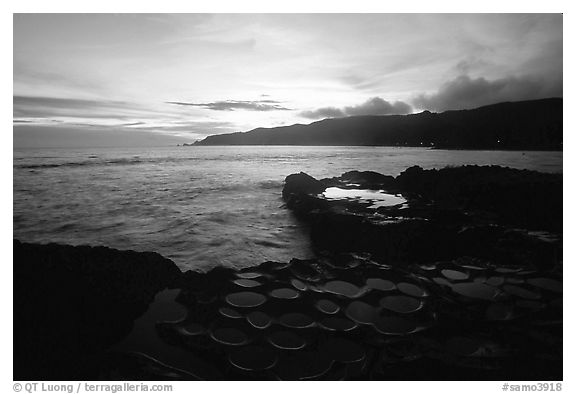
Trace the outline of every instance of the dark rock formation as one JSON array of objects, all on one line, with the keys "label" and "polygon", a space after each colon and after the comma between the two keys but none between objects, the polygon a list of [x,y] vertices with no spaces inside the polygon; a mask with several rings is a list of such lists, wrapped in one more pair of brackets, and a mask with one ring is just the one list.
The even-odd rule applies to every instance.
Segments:
[{"label": "dark rock formation", "polygon": [[287,199],[290,195],[313,194],[318,194],[323,192],[326,187],[319,181],[307,174],[300,172],[302,173],[289,175],[286,179],[285,187],[284,187],[282,192],[283,198]]},{"label": "dark rock formation", "polygon": [[397,187],[404,192],[415,193],[432,202],[439,208],[458,209],[479,213],[483,212],[493,215],[499,223],[511,225],[533,230],[562,231],[562,175],[541,173],[534,171],[520,170],[495,166],[470,166],[425,170],[416,166],[408,169],[396,178]]},{"label": "dark rock formation", "polygon": [[104,352],[110,345],[119,340],[130,331],[134,320],[145,311],[157,292],[162,289],[177,286],[181,276],[180,271],[173,262],[155,253],[141,253],[130,251],[120,251],[104,247],[68,246],[54,244],[42,245],[22,243],[14,239],[14,380],[69,380],[74,379],[91,380],[98,379]]},{"label": "dark rock formation", "polygon": [[[370,208],[368,203],[357,200],[329,200],[315,193],[323,187],[302,175],[298,176],[317,186],[313,193],[293,186],[294,176],[287,177],[283,195],[289,208],[310,224],[312,241],[318,249],[339,252],[369,252],[377,259],[388,264],[432,261],[457,258],[461,256],[474,256],[487,259],[496,263],[515,264],[550,268],[561,261],[562,197],[562,175],[537,173],[493,166],[466,166],[437,170],[424,170],[419,167],[411,167],[395,178],[374,173],[349,172],[338,178],[324,179],[318,182],[326,187],[339,187],[343,189],[380,189],[404,195],[409,202],[400,206]],[[554,233],[543,236],[542,231]]]},{"label": "dark rock formation", "polygon": [[391,176],[385,175],[372,171],[350,171],[345,173],[340,177],[342,181],[352,183],[359,183],[364,187],[368,189],[376,189],[380,188],[393,189],[395,186],[395,178]]},{"label": "dark rock formation", "polygon": [[188,351],[204,365],[221,373],[205,375],[196,370],[190,371],[191,375],[209,379],[248,380],[338,380],[350,379],[377,380],[562,380],[562,290],[561,273],[557,270],[546,273],[509,266],[495,265],[481,259],[466,258],[394,267],[381,264],[365,253],[331,253],[312,260],[294,259],[286,264],[270,262],[238,271],[219,268],[205,274],[189,273],[179,300],[189,311],[182,320],[157,323],[157,334],[168,344]]},{"label": "dark rock formation", "polygon": [[501,103],[470,110],[447,111],[442,113],[431,113],[427,111],[417,114],[381,116],[357,116],[334,119],[326,119],[306,125],[299,124],[273,128],[259,128],[246,132],[210,136],[201,141],[197,141],[194,145],[272,145],[403,146],[431,147],[451,149],[539,150],[562,150],[562,98],[557,98],[530,101]]},{"label": "dark rock formation", "polygon": [[[469,167],[426,171],[414,166],[395,178],[371,172],[349,172],[338,178],[317,180],[303,173],[288,176],[283,192],[287,207],[309,224],[317,258],[283,263],[270,261],[242,270],[218,267],[206,273],[189,271],[182,274],[172,262],[154,253],[122,252],[106,248],[24,244],[14,240],[14,380],[226,379],[231,380],[517,380],[562,381],[563,302],[561,220],[561,177],[495,167]],[[170,301],[185,307],[174,321],[157,321],[155,307],[170,308],[156,299],[146,317],[151,317],[153,328],[136,343],[167,347],[152,357],[132,348],[110,347],[132,329],[134,319],[145,311],[159,289],[179,288]],[[326,187],[371,189],[370,197],[382,190],[402,194],[406,199],[392,199],[394,205],[376,205],[362,198],[328,199]],[[150,320],[143,318],[137,324],[149,327]],[[525,192],[531,196],[520,202]]]}]

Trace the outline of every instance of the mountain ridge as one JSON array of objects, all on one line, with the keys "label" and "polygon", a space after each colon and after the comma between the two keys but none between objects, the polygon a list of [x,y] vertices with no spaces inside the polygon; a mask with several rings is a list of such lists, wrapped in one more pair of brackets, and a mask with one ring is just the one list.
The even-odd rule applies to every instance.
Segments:
[{"label": "mountain ridge", "polygon": [[562,150],[562,98],[548,98],[536,100],[497,103],[473,109],[451,110],[439,113],[433,113],[429,111],[405,115],[368,115],[339,118],[329,118],[306,124],[298,124],[269,128],[260,127],[249,131],[214,135],[209,136],[193,145],[263,145],[388,146],[422,146],[451,149],[550,150]]}]

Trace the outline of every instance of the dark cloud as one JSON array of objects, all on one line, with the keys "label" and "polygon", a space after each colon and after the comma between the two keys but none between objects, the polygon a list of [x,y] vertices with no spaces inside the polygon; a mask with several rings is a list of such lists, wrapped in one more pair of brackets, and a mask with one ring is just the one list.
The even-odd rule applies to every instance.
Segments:
[{"label": "dark cloud", "polygon": [[27,122],[37,124],[62,123],[85,126],[141,128],[139,126],[145,126],[147,121],[154,124],[171,122],[180,118],[182,114],[175,114],[168,111],[159,111],[153,108],[143,106],[135,103],[123,101],[49,97],[43,96],[23,96],[15,95],[13,99],[13,115],[15,124]]},{"label": "dark cloud", "polygon": [[31,125],[44,126],[56,123],[63,127],[70,126],[84,128],[105,128],[148,131],[152,132],[161,131],[169,135],[193,135],[199,138],[205,135],[221,129],[228,131],[232,128],[228,122],[212,122],[201,121],[193,122],[181,120],[181,114],[175,114],[165,110],[159,111],[130,102],[107,100],[94,100],[71,98],[43,97],[37,96],[21,96],[15,95],[13,99],[13,122],[14,126]]},{"label": "dark cloud", "polygon": [[279,102],[272,100],[242,101],[234,100],[228,100],[224,101],[220,101],[205,103],[172,102],[166,102],[169,104],[184,106],[190,106],[203,108],[212,110],[221,111],[245,110],[258,111],[291,110],[288,108],[281,106]]},{"label": "dark cloud", "polygon": [[351,107],[346,107],[344,111],[346,114],[355,116],[358,115],[379,115],[402,114],[406,114],[412,112],[412,109],[410,105],[401,101],[397,101],[393,103],[389,102],[378,97],[373,97],[362,104]]},{"label": "dark cloud", "polygon": [[462,75],[442,85],[436,93],[418,95],[413,101],[414,107],[435,111],[466,109],[507,101],[518,101],[551,97],[562,97],[562,77],[547,79],[526,76],[522,77],[509,77],[492,80],[481,78],[473,79],[466,75]]},{"label": "dark cloud", "polygon": [[128,118],[127,113],[142,109],[136,106],[126,102],[106,100],[91,100],[71,98],[63,98],[32,96],[13,96],[13,117],[34,118],[56,116],[68,116],[92,118],[115,118],[119,119]]},{"label": "dark cloud", "polygon": [[[133,136],[137,139],[141,137],[153,138],[159,141],[189,142],[204,138],[208,135],[226,133],[237,131],[237,127],[230,122],[222,121],[169,121],[165,123],[151,124],[144,122],[139,122],[105,125],[72,121],[61,122],[56,120],[44,119],[24,120],[14,120],[13,126],[15,139],[26,140],[21,146],[67,146],[72,143],[82,147],[85,143],[100,146],[111,134],[115,135]],[[88,133],[92,133],[94,141],[88,143],[79,137]],[[47,130],[58,131],[55,135],[49,138],[43,133]],[[116,136],[110,141],[116,144]],[[54,141],[49,140],[54,137]]]},{"label": "dark cloud", "polygon": [[120,127],[142,126],[146,124],[145,122],[133,122],[131,123],[125,123],[117,125]]},{"label": "dark cloud", "polygon": [[488,62],[481,58],[474,56],[470,56],[460,61],[454,66],[454,70],[456,75],[466,75],[474,71],[491,66]]},{"label": "dark cloud", "polygon": [[[152,109],[146,108],[129,102],[100,100],[92,100],[68,98],[22,96],[13,96],[14,110],[14,126],[20,130],[25,126],[34,127],[38,130],[57,124],[60,129],[70,128],[76,130],[121,130],[135,132],[148,132],[152,135],[156,132],[170,136],[185,137],[189,140],[199,139],[211,134],[218,133],[237,131],[231,123],[223,121],[197,121],[181,120],[181,115],[175,117],[167,111],[156,112]],[[64,120],[53,119],[53,117],[64,117]],[[101,135],[108,135],[107,131]],[[150,134],[141,134],[146,137]]]},{"label": "dark cloud", "polygon": [[310,111],[304,111],[300,113],[301,116],[312,119],[367,115],[381,115],[404,114],[412,113],[412,107],[407,103],[400,101],[390,102],[378,97],[374,97],[361,104],[354,106],[350,106],[342,108],[330,107],[325,107]]},{"label": "dark cloud", "polygon": [[326,118],[345,117],[346,115],[343,110],[335,107],[322,107],[324,108],[319,108],[315,110],[309,111],[304,111],[299,114],[306,118],[315,119]]},{"label": "dark cloud", "polygon": [[107,108],[112,108],[123,107],[127,105],[127,102],[99,100],[92,100],[69,98],[60,98],[36,96],[13,96],[13,102],[14,106],[39,106],[57,108],[86,108],[90,107]]}]

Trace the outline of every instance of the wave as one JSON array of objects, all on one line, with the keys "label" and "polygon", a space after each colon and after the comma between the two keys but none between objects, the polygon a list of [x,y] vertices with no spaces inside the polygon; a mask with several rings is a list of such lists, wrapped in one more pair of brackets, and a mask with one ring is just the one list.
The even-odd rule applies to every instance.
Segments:
[{"label": "wave", "polygon": [[99,161],[92,160],[71,162],[55,163],[26,164],[14,165],[14,168],[25,169],[45,169],[65,167],[72,167],[95,166],[120,165],[132,165],[141,164],[145,161],[138,159],[115,159],[111,160]]},{"label": "wave", "polygon": [[149,164],[164,164],[199,161],[229,161],[230,159],[226,157],[212,157],[208,158],[204,157],[166,157],[144,158],[137,156],[129,158],[101,159],[98,156],[91,155],[87,156],[90,160],[73,161],[41,163],[25,163],[19,164],[15,162],[27,158],[15,158],[14,161],[13,167],[17,169],[46,169],[66,167],[100,166],[128,165]]},{"label": "wave", "polygon": [[162,164],[182,162],[191,161],[204,160],[206,159],[195,157],[179,157],[143,158],[138,156],[127,158],[120,158],[93,160],[99,158],[96,156],[88,156],[91,160],[72,161],[45,163],[34,163],[14,164],[13,167],[20,169],[45,169],[65,167],[101,166],[129,165],[150,164]]},{"label": "wave", "polygon": [[251,182],[247,181],[246,183],[232,183],[208,186],[205,187],[199,186],[190,191],[193,195],[189,198],[194,198],[205,193],[211,194],[216,193],[223,193],[227,194],[232,193],[248,193],[247,196],[249,196],[251,192],[262,191],[281,191],[283,186],[283,181],[273,181]]},{"label": "wave", "polygon": [[257,187],[263,189],[278,189],[283,187],[284,183],[284,181],[272,180],[264,180],[266,181],[261,181],[256,183]]}]

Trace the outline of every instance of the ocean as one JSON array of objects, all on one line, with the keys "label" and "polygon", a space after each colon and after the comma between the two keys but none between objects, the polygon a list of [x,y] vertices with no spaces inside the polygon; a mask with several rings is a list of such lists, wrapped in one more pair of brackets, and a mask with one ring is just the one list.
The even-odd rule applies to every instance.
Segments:
[{"label": "ocean", "polygon": [[102,245],[124,250],[153,251],[173,260],[182,270],[204,271],[219,265],[239,268],[256,265],[268,260],[288,262],[292,257],[305,258],[313,256],[306,226],[295,219],[285,207],[281,198],[283,181],[287,175],[303,171],[317,178],[337,176],[349,170],[371,170],[395,176],[410,166],[419,165],[425,168],[438,168],[468,164],[497,165],[548,172],[562,172],[562,152],[460,151],[437,150],[422,148],[360,147],[244,146],[194,146],[189,147],[133,148],[33,149],[13,149],[13,212],[14,238],[27,242]]}]

